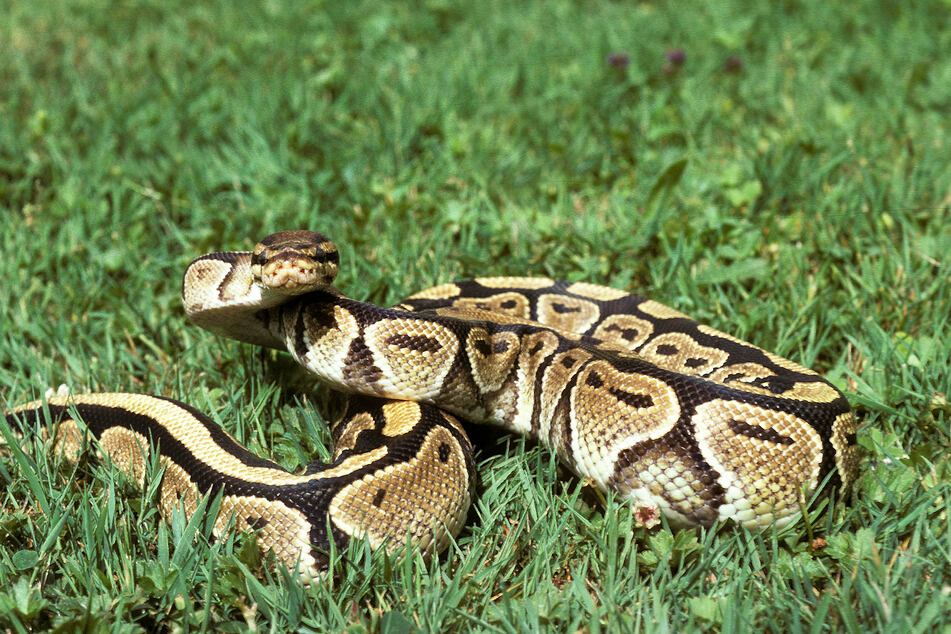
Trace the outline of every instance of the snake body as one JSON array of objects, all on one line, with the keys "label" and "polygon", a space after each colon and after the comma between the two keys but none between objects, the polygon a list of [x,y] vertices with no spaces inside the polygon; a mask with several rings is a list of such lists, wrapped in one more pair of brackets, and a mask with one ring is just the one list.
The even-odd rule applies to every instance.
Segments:
[{"label": "snake body", "polygon": [[234,517],[236,526],[258,530],[258,543],[286,563],[320,571],[331,542],[341,545],[354,537],[391,548],[411,540],[426,553],[438,552],[461,527],[470,503],[473,463],[470,444],[457,418],[491,424],[538,439],[581,477],[636,504],[655,505],[673,525],[709,525],[725,519],[754,528],[791,522],[822,484],[845,494],[856,474],[855,423],[845,396],[815,372],[690,319],[663,304],[612,288],[540,278],[484,278],[432,287],[389,309],[346,298],[332,285],[339,264],[336,246],[322,234],[300,230],[269,235],[250,252],[213,253],[194,260],[185,271],[182,296],[189,319],[208,330],[243,341],[284,350],[323,381],[353,397],[333,432],[335,446],[331,464],[314,463],[296,476],[242,448],[214,422],[186,405],[155,396],[92,393],[17,407],[7,419],[37,420],[46,407],[59,423],[56,441],[69,452],[78,447],[77,413],[119,467],[134,475],[142,474],[150,451],[157,451],[164,467],[160,501],[166,514],[180,503],[193,512],[200,493],[221,492],[220,530]]}]

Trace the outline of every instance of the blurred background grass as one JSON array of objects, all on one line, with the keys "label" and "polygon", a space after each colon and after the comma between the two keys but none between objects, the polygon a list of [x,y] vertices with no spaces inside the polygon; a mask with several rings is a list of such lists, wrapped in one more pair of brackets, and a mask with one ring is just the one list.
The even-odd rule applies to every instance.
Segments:
[{"label": "blurred background grass", "polygon": [[[56,2],[0,3],[0,245],[0,383],[6,407],[65,381],[74,390],[136,390],[172,395],[213,413],[244,442],[294,468],[326,453],[324,425],[283,359],[208,336],[185,324],[179,302],[180,274],[190,259],[206,251],[245,248],[274,230],[309,227],[333,237],[343,253],[339,286],[353,297],[387,304],[431,284],[478,275],[537,274],[613,285],[649,295],[712,325],[818,369],[848,393],[863,421],[864,474],[854,503],[783,532],[637,533],[614,501],[592,506],[544,452],[519,441],[488,439],[476,511],[456,550],[429,566],[354,551],[340,579],[308,590],[256,561],[245,537],[213,545],[157,520],[152,499],[102,466],[66,467],[34,450],[0,465],[7,491],[0,518],[0,625],[13,630],[48,627],[363,630],[599,630],[685,628],[802,630],[947,628],[951,582],[951,530],[948,523],[949,272],[951,184],[951,34],[948,2],[769,3],[485,2]],[[43,514],[43,495],[59,503]]]}]

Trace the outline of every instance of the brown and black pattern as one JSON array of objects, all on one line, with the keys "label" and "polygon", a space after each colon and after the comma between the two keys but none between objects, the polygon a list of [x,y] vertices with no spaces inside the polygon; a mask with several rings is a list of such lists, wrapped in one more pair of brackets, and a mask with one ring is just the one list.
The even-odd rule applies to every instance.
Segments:
[{"label": "brown and black pattern", "polygon": [[[439,551],[460,529],[469,507],[474,467],[469,441],[458,422],[436,408],[411,402],[397,403],[364,397],[354,398],[334,434],[337,444],[331,464],[312,463],[303,474],[294,474],[242,447],[215,422],[188,406],[169,399],[138,394],[104,393],[51,398],[18,407],[6,415],[7,424],[26,433],[41,425],[52,425],[54,443],[67,444],[72,450],[62,449],[67,458],[77,460],[82,442],[75,421],[80,420],[98,442],[99,451],[131,478],[142,484],[155,452],[161,465],[160,507],[167,518],[179,507],[190,517],[202,495],[222,495],[215,532],[224,531],[232,517],[239,530],[256,530],[259,545],[290,567],[298,566],[305,578],[325,569],[331,540],[341,549],[353,538],[368,539],[375,545],[402,546],[407,532],[426,554]],[[361,499],[345,493],[358,489],[386,501],[385,509],[403,508],[402,516],[391,516],[390,524],[338,522],[327,532],[327,514],[353,519],[363,512]],[[426,484],[420,487],[406,486],[402,479],[411,460],[428,452],[436,459],[414,463],[410,479]]]},{"label": "brown and black pattern", "polygon": [[[216,253],[196,259],[185,272],[182,296],[188,318],[205,329],[243,341],[283,349],[324,382],[353,396],[342,420],[332,428],[335,445],[331,464],[314,463],[298,476],[248,452],[210,420],[179,402],[138,395],[110,394],[51,399],[49,409],[58,428],[57,445],[70,456],[78,453],[81,419],[120,468],[139,479],[147,472],[148,454],[156,451],[165,468],[160,498],[164,514],[181,504],[193,511],[201,494],[223,494],[218,524],[222,531],[232,516],[238,528],[256,530],[261,547],[275,551],[281,560],[314,572],[326,564],[325,549],[355,537],[389,549],[411,540],[427,553],[438,552],[460,528],[469,504],[473,468],[469,442],[455,416],[532,436],[550,448],[581,477],[638,504],[655,504],[674,524],[707,525],[728,519],[752,528],[792,521],[823,481],[846,493],[856,473],[855,423],[844,396],[813,371],[697,322],[663,304],[613,288],[541,278],[484,278],[432,287],[389,309],[347,298],[331,285],[338,268],[338,249],[323,235],[311,232],[287,232],[266,237],[252,252]],[[45,409],[36,402],[7,416],[34,422]]]}]

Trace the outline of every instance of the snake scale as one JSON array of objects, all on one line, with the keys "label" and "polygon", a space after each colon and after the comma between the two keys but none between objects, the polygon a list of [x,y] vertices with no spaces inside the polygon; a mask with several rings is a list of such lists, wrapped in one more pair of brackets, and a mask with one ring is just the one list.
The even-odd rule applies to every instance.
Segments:
[{"label": "snake scale", "polygon": [[216,530],[229,526],[257,531],[258,546],[308,573],[326,569],[331,541],[341,547],[354,537],[391,549],[410,541],[427,555],[441,550],[463,525],[470,503],[474,469],[471,446],[459,419],[494,425],[539,440],[581,477],[636,504],[655,505],[673,525],[706,526],[725,519],[752,528],[789,523],[820,486],[846,494],[856,472],[855,423],[845,396],[813,371],[695,321],[660,303],[605,286],[537,278],[483,278],[431,287],[388,309],[344,297],[333,285],[340,259],[335,245],[319,232],[291,231],[269,235],[250,252],[213,253],[194,259],[184,274],[182,297],[190,321],[214,333],[285,351],[326,384],[352,395],[343,416],[332,428],[334,447],[331,463],[314,463],[297,475],[246,450],[213,421],[187,405],[165,398],[135,394],[91,394],[49,398],[13,409],[6,420],[25,429],[50,415],[57,450],[73,456],[82,448],[82,422],[98,440],[99,449],[125,472],[141,480],[154,451],[163,466],[159,503],[166,517],[179,505],[192,514],[202,494],[222,495]]}]

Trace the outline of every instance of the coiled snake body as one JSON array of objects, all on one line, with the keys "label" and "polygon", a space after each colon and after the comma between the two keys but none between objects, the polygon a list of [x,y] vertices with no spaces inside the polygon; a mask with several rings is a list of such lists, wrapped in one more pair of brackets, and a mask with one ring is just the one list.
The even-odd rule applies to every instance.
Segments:
[{"label": "coiled snake body", "polygon": [[269,235],[250,252],[215,253],[195,259],[185,272],[182,296],[189,319],[208,330],[244,341],[285,350],[326,383],[352,395],[345,414],[333,428],[334,450],[331,464],[315,463],[298,476],[247,451],[211,420],[187,406],[168,399],[134,394],[93,394],[53,398],[17,408],[6,417],[11,422],[36,420],[47,406],[58,424],[55,442],[68,454],[78,451],[81,435],[74,415],[85,421],[103,449],[122,470],[140,478],[154,450],[164,466],[160,505],[167,515],[178,503],[193,512],[200,493],[222,493],[217,526],[222,531],[232,517],[239,528],[256,529],[259,545],[306,572],[323,569],[331,540],[341,545],[353,537],[367,539],[373,547],[413,542],[426,553],[438,552],[461,528],[470,502],[473,463],[470,444],[456,416],[538,438],[583,478],[636,503],[656,505],[674,525],[708,525],[723,519],[754,528],[791,521],[822,483],[847,492],[855,473],[855,426],[847,401],[837,389],[810,370],[694,321],[666,306],[613,288],[538,278],[485,278],[433,287],[390,309],[348,299],[332,286],[339,264],[336,246],[320,233],[297,231]]}]

